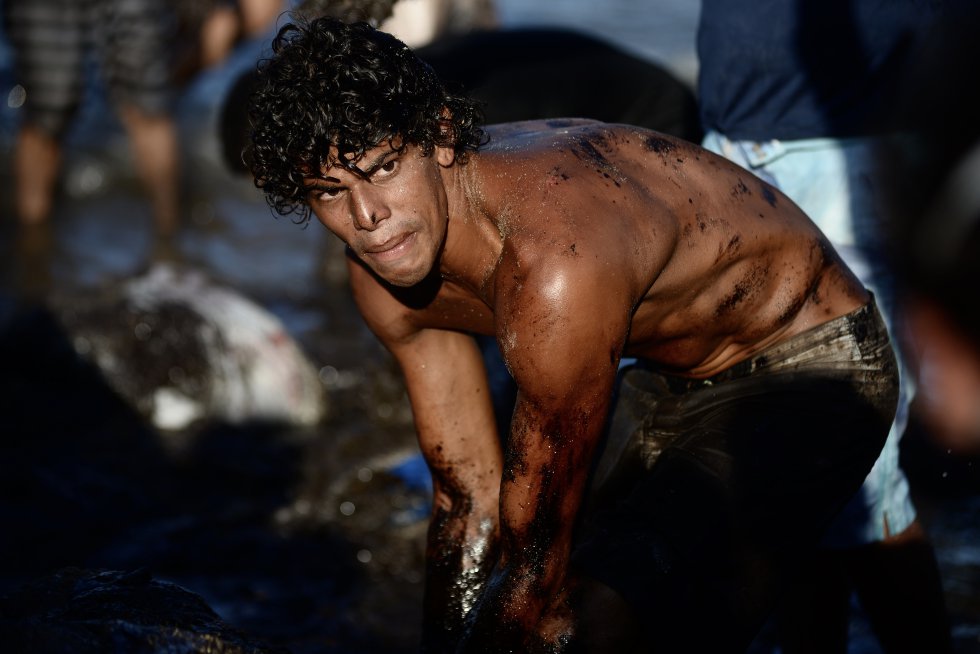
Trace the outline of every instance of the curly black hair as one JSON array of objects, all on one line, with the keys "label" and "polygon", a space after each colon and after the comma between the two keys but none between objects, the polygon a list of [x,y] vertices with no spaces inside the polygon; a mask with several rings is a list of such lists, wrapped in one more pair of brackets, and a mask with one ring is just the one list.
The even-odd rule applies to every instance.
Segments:
[{"label": "curly black hair", "polygon": [[[366,151],[386,142],[403,148],[416,144],[427,157],[438,147],[453,147],[458,163],[465,163],[468,154],[487,142],[477,101],[450,92],[430,67],[399,40],[362,22],[348,24],[328,16],[310,20],[300,20],[282,27],[274,40],[272,57],[259,62],[257,84],[250,100],[251,145],[245,155],[257,187],[262,189],[271,208],[281,215],[296,214],[300,223],[308,222],[311,213],[305,199],[304,178],[320,175],[325,165],[339,163],[358,174],[355,164]],[[329,158],[331,145],[337,149],[336,160]]]}]

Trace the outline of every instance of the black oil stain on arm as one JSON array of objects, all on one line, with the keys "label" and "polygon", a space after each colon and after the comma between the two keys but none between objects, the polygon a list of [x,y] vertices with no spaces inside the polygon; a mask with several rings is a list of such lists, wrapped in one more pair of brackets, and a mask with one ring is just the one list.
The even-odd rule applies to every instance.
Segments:
[{"label": "black oil stain on arm", "polygon": [[748,283],[744,279],[736,284],[732,292],[723,299],[716,309],[715,314],[717,318],[732,311],[740,303],[746,298],[750,290]]},{"label": "black oil stain on arm", "polygon": [[665,162],[668,155],[676,149],[676,145],[666,138],[655,136],[650,136],[645,140],[644,145],[647,150],[654,152],[664,157]]},{"label": "black oil stain on arm", "polygon": [[726,245],[719,244],[718,253],[715,262],[717,264],[727,258],[733,260],[741,248],[741,236],[738,234],[734,234],[730,239]]},{"label": "black oil stain on arm", "polygon": [[550,172],[548,181],[549,185],[556,186],[561,183],[570,179],[570,176],[559,166],[554,166]]},{"label": "black oil stain on arm", "polygon": [[620,182],[616,180],[617,173],[616,169],[606,158],[598,148],[603,147],[608,148],[608,143],[606,139],[603,135],[590,135],[592,136],[579,138],[577,141],[578,148],[581,148],[581,153],[577,148],[571,151],[579,158],[596,166],[596,171],[605,178],[611,180],[617,187],[621,186]]},{"label": "black oil stain on arm", "polygon": [[769,185],[762,181],[761,186],[761,193],[763,198],[771,207],[775,208],[777,204],[777,197],[772,189]]},{"label": "black oil stain on arm", "polygon": [[738,178],[737,183],[733,187],[731,193],[732,197],[739,198],[745,195],[751,195],[751,191],[741,178]]},{"label": "black oil stain on arm", "polygon": [[732,291],[720,302],[715,311],[716,317],[720,317],[733,311],[748,298],[758,293],[765,287],[769,274],[769,265],[754,265],[743,278],[736,282]]},{"label": "black oil stain on arm", "polygon": [[577,145],[585,152],[584,157],[579,154],[580,158],[587,159],[593,163],[601,167],[610,167],[610,165],[603,154],[599,151],[590,139],[586,137],[582,137],[577,140]]}]

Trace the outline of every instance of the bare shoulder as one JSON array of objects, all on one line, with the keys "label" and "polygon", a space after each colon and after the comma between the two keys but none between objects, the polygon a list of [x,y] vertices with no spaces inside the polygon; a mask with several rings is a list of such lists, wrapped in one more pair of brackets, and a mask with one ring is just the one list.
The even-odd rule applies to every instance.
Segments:
[{"label": "bare shoulder", "polygon": [[668,136],[629,126],[565,119],[517,124],[492,145],[480,158],[480,192],[505,241],[504,255],[514,261],[514,274],[521,278],[533,270],[544,279],[566,272],[573,278],[594,276],[612,286],[619,280],[627,284],[631,295],[639,298],[672,256],[682,221],[677,211],[689,211],[688,197],[670,181],[677,174],[672,167],[666,172],[660,156],[682,157],[680,150],[697,147]]},{"label": "bare shoulder", "polygon": [[518,238],[508,244],[496,270],[494,307],[496,336],[511,373],[526,392],[536,388],[549,393],[551,388],[600,372],[614,370],[626,339],[633,310],[642,295],[641,285],[637,281],[639,267],[622,261],[628,254],[619,244],[602,245],[572,229],[560,235],[551,234],[548,238]]},{"label": "bare shoulder", "polygon": [[620,213],[643,214],[642,208],[672,205],[679,207],[688,201],[687,192],[707,189],[714,186],[719,168],[729,175],[737,170],[734,165],[694,144],[672,136],[639,127],[580,119],[552,119],[495,126],[490,132],[490,142],[478,155],[488,195],[503,191],[497,195],[527,204],[547,202],[550,191],[557,191],[579,203],[590,198]]},{"label": "bare shoulder", "polygon": [[594,145],[598,143],[608,154],[615,150],[630,150],[661,155],[699,151],[703,151],[700,146],[671,135],[632,125],[603,122],[584,118],[552,118],[499,124],[488,126],[490,140],[487,148],[491,151],[505,149],[512,152],[522,149],[535,149],[541,142],[556,147],[561,147],[563,142],[588,141]]},{"label": "bare shoulder", "polygon": [[546,133],[556,130],[562,130],[574,127],[603,125],[603,123],[592,119],[570,117],[566,118],[556,118],[519,121],[489,125],[487,130],[492,142],[506,139],[526,137],[532,135]]}]

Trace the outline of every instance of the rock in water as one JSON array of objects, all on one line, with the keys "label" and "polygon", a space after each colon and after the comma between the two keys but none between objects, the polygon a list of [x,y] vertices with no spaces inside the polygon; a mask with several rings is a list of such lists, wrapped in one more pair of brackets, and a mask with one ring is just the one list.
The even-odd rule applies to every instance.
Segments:
[{"label": "rock in water", "polygon": [[215,284],[200,272],[168,265],[157,265],[144,275],[94,297],[72,298],[55,303],[80,355],[94,362],[102,371],[110,385],[162,430],[180,430],[201,419],[239,424],[247,422],[278,422],[300,426],[315,424],[325,415],[326,399],[316,371],[279,319],[235,290]]},{"label": "rock in water", "polygon": [[285,650],[269,646],[228,625],[198,596],[174,584],[153,579],[145,571],[125,572],[67,568],[17,589],[0,599],[0,638],[4,651],[16,652],[72,654],[145,654],[163,652],[170,654],[192,654],[202,652],[233,654],[285,654]]}]

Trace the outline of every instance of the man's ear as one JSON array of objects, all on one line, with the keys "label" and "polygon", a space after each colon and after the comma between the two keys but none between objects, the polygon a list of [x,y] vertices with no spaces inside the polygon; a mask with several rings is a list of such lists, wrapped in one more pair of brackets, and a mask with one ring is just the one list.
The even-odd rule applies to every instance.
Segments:
[{"label": "man's ear", "polygon": [[455,151],[452,147],[436,146],[435,153],[437,162],[444,167],[449,167],[455,162]]},{"label": "man's ear", "polygon": [[[447,107],[444,107],[440,113],[440,135],[445,142],[452,144],[455,140],[455,136],[451,120],[451,113]],[[445,167],[451,166],[455,159],[455,152],[454,148],[450,146],[436,146],[436,157],[439,164]]]}]

